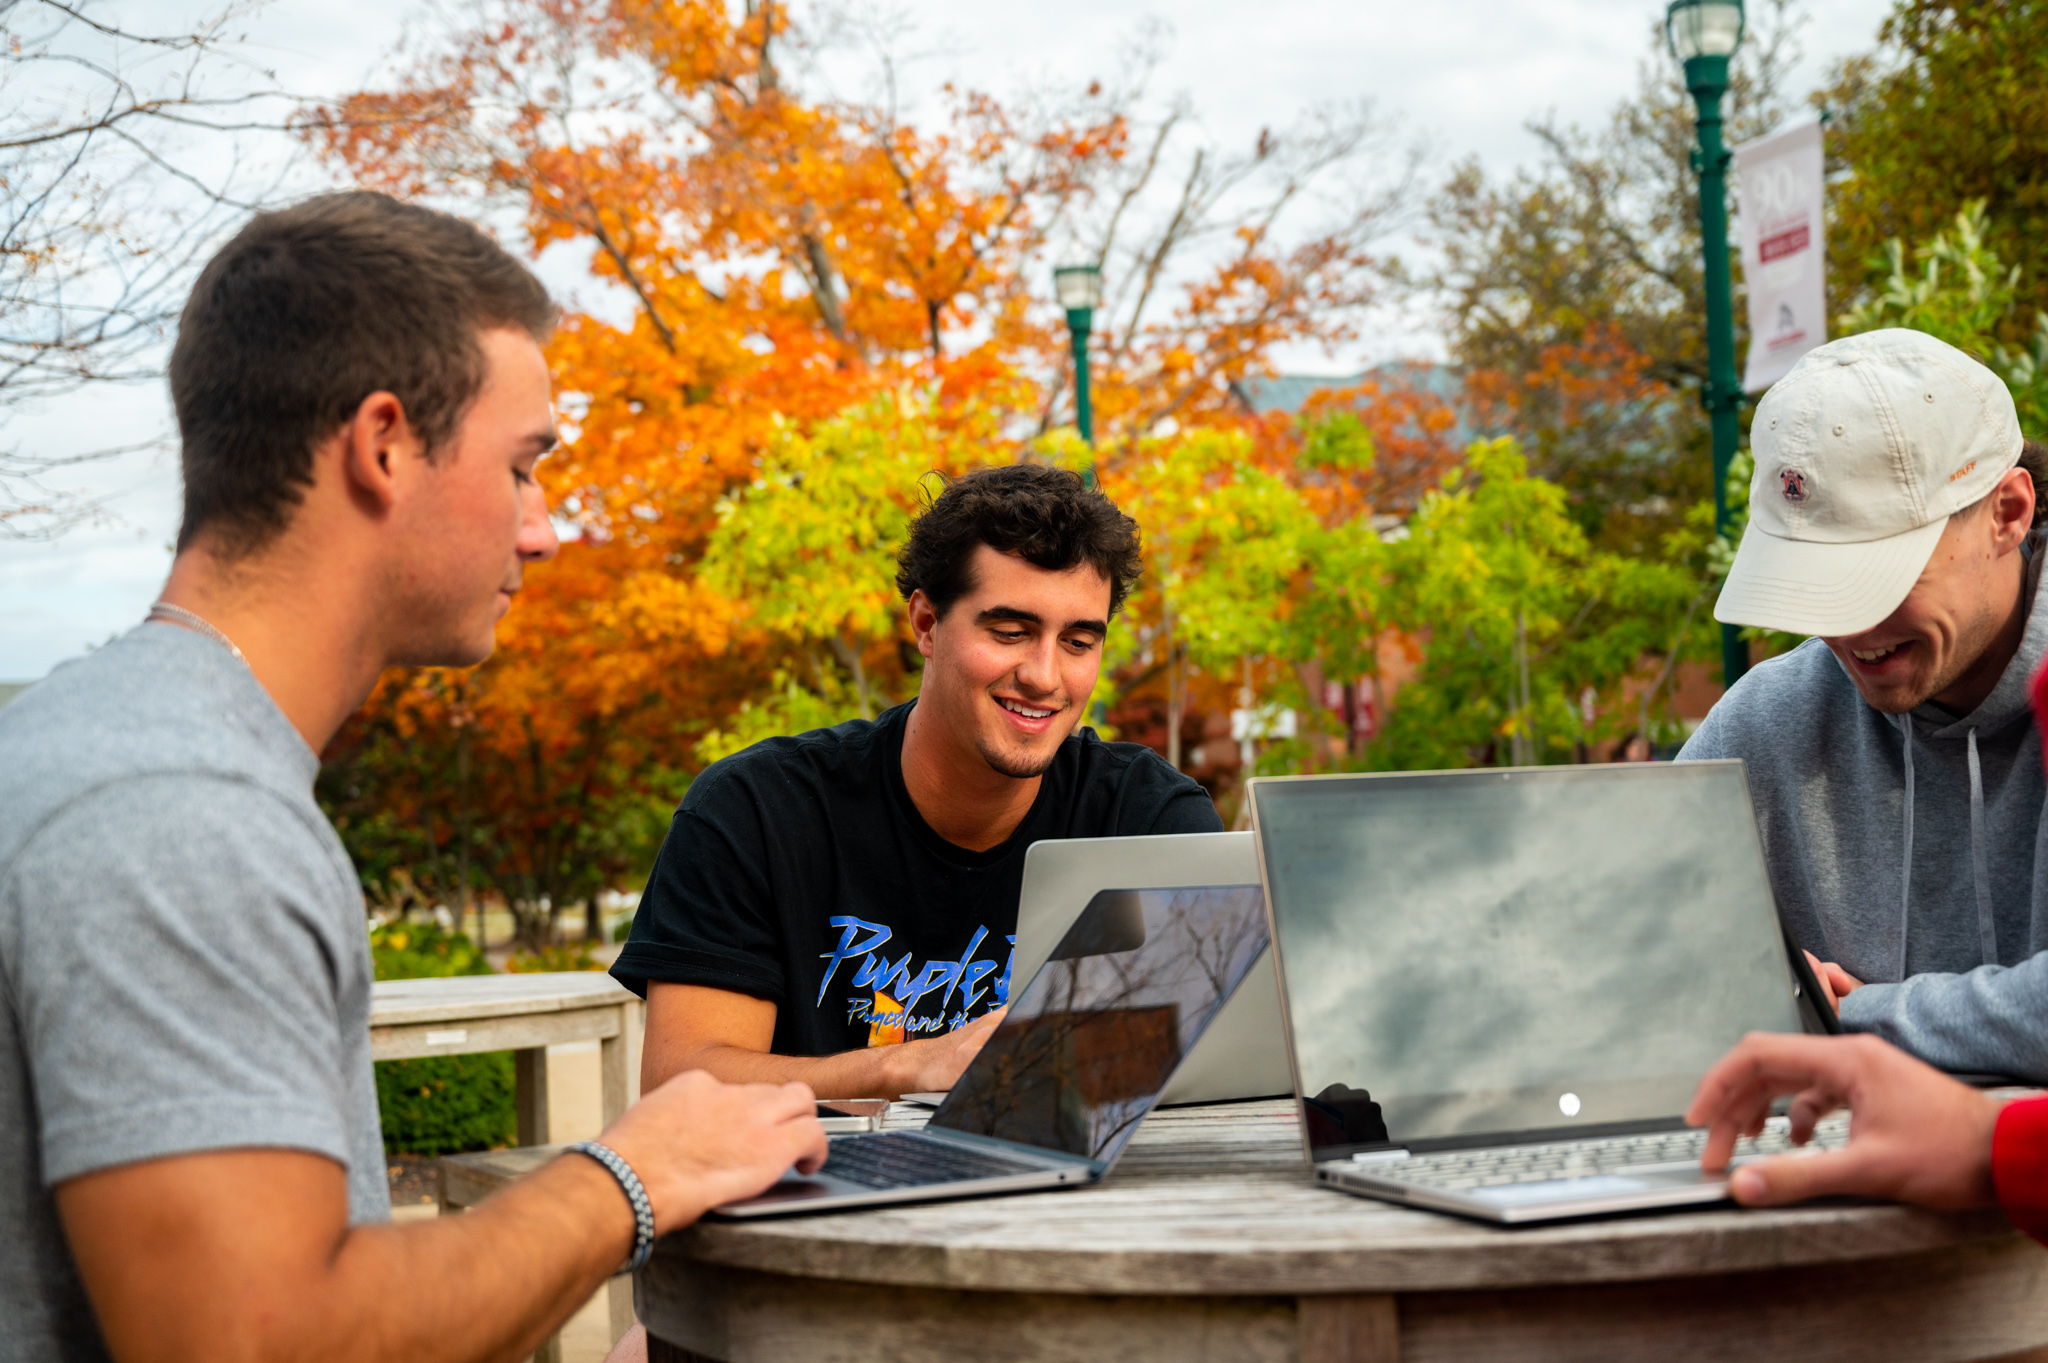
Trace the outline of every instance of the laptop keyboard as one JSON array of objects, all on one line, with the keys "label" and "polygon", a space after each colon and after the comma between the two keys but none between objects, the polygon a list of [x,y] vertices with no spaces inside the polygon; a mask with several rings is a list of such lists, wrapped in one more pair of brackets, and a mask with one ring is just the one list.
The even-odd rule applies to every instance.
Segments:
[{"label": "laptop keyboard", "polygon": [[901,1131],[833,1138],[821,1173],[874,1188],[885,1189],[935,1185],[983,1178],[1044,1171],[1045,1166],[992,1153],[969,1150],[913,1132]]},{"label": "laptop keyboard", "polygon": [[[1663,1166],[1697,1166],[1708,1134],[1703,1128],[1673,1132],[1414,1155],[1404,1159],[1363,1158],[1353,1160],[1360,1175],[1448,1190],[1461,1190],[1615,1174]],[[1770,1118],[1759,1137],[1738,1139],[1734,1160],[1794,1151],[1785,1117]],[[1806,1149],[1832,1149],[1847,1142],[1849,1118],[1841,1114],[1819,1123]]]}]

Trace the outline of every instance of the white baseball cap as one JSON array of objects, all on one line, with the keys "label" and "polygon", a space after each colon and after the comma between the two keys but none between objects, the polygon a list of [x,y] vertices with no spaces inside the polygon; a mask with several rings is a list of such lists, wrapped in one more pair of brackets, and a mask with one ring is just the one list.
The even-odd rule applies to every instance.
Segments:
[{"label": "white baseball cap", "polygon": [[1883,622],[1908,595],[1930,558],[1949,516],[1985,498],[2019,459],[2023,441],[2012,396],[1997,375],[1959,350],[1919,331],[1888,328],[1840,339],[1810,351],[1758,403],[1750,435],[1755,466],[1750,489],[1748,526],[1713,613],[1721,622],[1833,637],[1858,634]]}]

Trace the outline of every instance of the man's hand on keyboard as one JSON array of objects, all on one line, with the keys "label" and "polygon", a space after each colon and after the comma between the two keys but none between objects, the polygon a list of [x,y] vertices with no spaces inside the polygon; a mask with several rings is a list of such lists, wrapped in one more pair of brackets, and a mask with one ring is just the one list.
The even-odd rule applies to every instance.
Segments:
[{"label": "man's hand on keyboard", "polygon": [[688,1224],[709,1208],[763,1191],[793,1166],[808,1174],[821,1167],[827,1155],[827,1136],[816,1118],[814,1093],[804,1084],[723,1084],[704,1071],[694,1070],[671,1077],[615,1121],[601,1137],[637,1172],[651,1201],[658,1234]]},{"label": "man's hand on keyboard", "polygon": [[1730,1177],[1731,1192],[1739,1203],[1771,1206],[1827,1195],[1879,1196],[1942,1210],[1989,1205],[1995,1200],[1990,1154],[1999,1103],[1871,1036],[1825,1037],[1751,1033],[1703,1077],[1685,1117],[1690,1124],[1709,1128],[1701,1163],[1710,1172],[1725,1168],[1737,1138],[1761,1131],[1775,1097],[1795,1094],[1789,1114],[1793,1141],[1804,1144],[1821,1118],[1845,1105],[1851,1112],[1850,1142],[1840,1149],[1780,1156],[1740,1167]]},{"label": "man's hand on keyboard", "polygon": [[892,1096],[907,1093],[942,1092],[950,1090],[1005,1016],[1007,1008],[998,1008],[943,1035],[898,1044],[888,1049],[892,1079],[888,1088]]}]

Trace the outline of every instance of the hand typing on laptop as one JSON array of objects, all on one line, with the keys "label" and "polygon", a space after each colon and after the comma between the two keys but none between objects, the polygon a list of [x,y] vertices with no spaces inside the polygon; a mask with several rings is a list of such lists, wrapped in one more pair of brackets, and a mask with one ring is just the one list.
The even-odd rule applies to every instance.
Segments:
[{"label": "hand typing on laptop", "polygon": [[1063,936],[925,1126],[835,1137],[822,1168],[800,1171],[765,1192],[715,1209],[726,1216],[750,1217],[1090,1184],[1104,1178],[1189,1051],[1266,950],[1269,938],[1259,887],[1244,885],[1100,891]]},{"label": "hand typing on laptop", "polygon": [[1774,1205],[1830,1195],[1878,1196],[1943,1210],[1986,1206],[2000,1200],[2003,1183],[1994,1179],[1993,1146],[2002,1104],[1869,1035],[1826,1037],[1752,1033],[1706,1073],[1685,1116],[1690,1124],[1709,1128],[1701,1167],[1712,1173],[1726,1168],[1738,1137],[1761,1132],[1774,1098],[1796,1094],[1789,1113],[1792,1141],[1803,1146],[1822,1117],[1844,1106],[1852,1112],[1851,1139],[1842,1148],[1777,1156],[1738,1167],[1729,1178],[1734,1199],[1748,1205]]},{"label": "hand typing on laptop", "polygon": [[994,1010],[940,1035],[828,1056],[800,1057],[773,1054],[777,1005],[770,1001],[701,986],[658,982],[650,986],[650,1000],[658,1000],[673,1026],[647,1030],[642,1074],[653,1079],[700,1068],[730,1082],[796,1082],[841,1098],[948,1090],[1003,1018],[1002,1009]]},{"label": "hand typing on laptop", "polygon": [[[1308,1150],[1319,1183],[1337,1190],[1512,1224],[1711,1203],[1727,1198],[1726,1175],[1701,1171],[1705,1135],[1682,1120],[1699,1074],[1748,1031],[1799,1031],[1801,989],[1773,904],[1741,764],[1730,762],[1255,779],[1250,784]],[[1787,1122],[1760,1126],[1734,1153],[1742,1165],[1792,1148]],[[1825,1146],[1847,1141],[1844,1121],[1801,1134]]]}]

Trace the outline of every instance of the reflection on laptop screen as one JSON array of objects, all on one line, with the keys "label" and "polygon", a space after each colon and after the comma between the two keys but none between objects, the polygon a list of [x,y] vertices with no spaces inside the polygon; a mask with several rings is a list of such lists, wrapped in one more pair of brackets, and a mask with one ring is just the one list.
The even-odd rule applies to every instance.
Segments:
[{"label": "reflection on laptop screen", "polygon": [[1686,764],[1282,781],[1255,785],[1256,820],[1274,912],[1290,1025],[1311,1145],[1323,1149],[1670,1117],[1683,1111],[1699,1075],[1748,1029],[1800,1031],[1787,963],[1740,763]]},{"label": "reflection on laptop screen", "polygon": [[931,1119],[930,1124],[1108,1161],[1132,1134],[1183,1058],[1268,943],[1261,887],[1251,885],[1172,889],[1104,890],[1092,899]]}]

